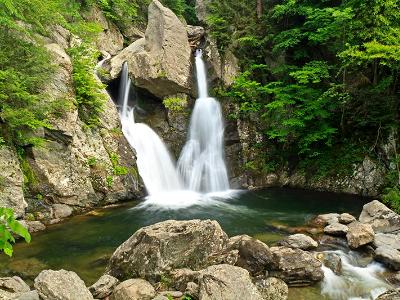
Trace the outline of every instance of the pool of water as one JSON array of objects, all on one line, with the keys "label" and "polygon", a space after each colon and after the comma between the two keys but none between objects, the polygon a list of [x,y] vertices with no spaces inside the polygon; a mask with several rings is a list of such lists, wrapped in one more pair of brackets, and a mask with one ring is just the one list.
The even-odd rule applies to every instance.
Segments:
[{"label": "pool of water", "polygon": [[[104,271],[108,258],[117,247],[141,227],[169,219],[183,220],[196,218],[201,219],[216,219],[229,236],[240,234],[249,234],[271,244],[281,238],[285,233],[275,228],[300,226],[313,216],[321,213],[336,212],[348,212],[356,215],[360,213],[363,204],[368,200],[354,196],[315,192],[292,189],[273,188],[260,191],[241,192],[231,199],[211,202],[207,205],[198,205],[182,209],[163,209],[152,207],[142,207],[140,201],[130,202],[118,207],[99,209],[82,216],[75,216],[60,224],[49,226],[46,231],[33,235],[31,244],[19,243],[14,248],[15,252],[12,258],[0,256],[0,276],[19,275],[25,279],[33,279],[42,269],[65,269],[75,271],[88,285],[94,283]],[[307,289],[309,296],[304,299],[321,299],[318,288]],[[294,289],[291,293],[293,300],[300,295]],[[310,295],[319,295],[319,298],[315,298]]]}]

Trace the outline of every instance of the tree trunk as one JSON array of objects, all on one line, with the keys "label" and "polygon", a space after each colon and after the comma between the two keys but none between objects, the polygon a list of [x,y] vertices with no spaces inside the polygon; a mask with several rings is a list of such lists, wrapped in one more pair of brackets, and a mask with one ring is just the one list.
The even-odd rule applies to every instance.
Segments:
[{"label": "tree trunk", "polygon": [[257,18],[261,18],[263,14],[263,0],[257,0]]}]

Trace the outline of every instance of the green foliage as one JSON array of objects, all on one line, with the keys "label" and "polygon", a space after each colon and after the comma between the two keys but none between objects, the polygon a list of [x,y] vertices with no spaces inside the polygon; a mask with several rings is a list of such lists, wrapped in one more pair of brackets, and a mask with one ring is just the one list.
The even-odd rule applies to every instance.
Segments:
[{"label": "green foliage", "polygon": [[14,214],[12,209],[8,208],[0,207],[0,252],[3,251],[7,255],[11,257],[13,253],[13,249],[12,245],[15,241],[13,234],[23,237],[28,244],[31,241],[31,237],[27,229],[15,219]]},{"label": "green foliage", "polygon": [[187,103],[186,99],[177,97],[168,97],[163,100],[163,103],[166,108],[172,111],[178,112],[184,110],[187,104]]},{"label": "green foliage", "polygon": [[110,159],[112,163],[113,169],[113,171],[114,175],[121,176],[127,175],[128,173],[128,168],[127,168],[124,166],[119,165],[119,156],[115,153],[111,153],[110,155]]},{"label": "green foliage", "polygon": [[388,205],[398,213],[400,213],[400,192],[399,187],[396,186],[396,187],[386,189],[384,194],[382,198],[383,202]]},{"label": "green foliage", "polygon": [[97,159],[94,157],[89,157],[87,161],[87,165],[91,167],[95,166],[97,163]]},{"label": "green foliage", "polygon": [[113,177],[109,175],[109,176],[106,177],[106,183],[108,188],[112,188],[113,182]]},{"label": "green foliage", "polygon": [[73,66],[73,78],[80,119],[84,121],[87,126],[94,127],[100,125],[99,117],[104,110],[104,106],[107,98],[102,91],[104,85],[95,78],[93,72],[99,53],[86,43],[82,43],[81,45],[69,49],[69,54],[71,55]]}]

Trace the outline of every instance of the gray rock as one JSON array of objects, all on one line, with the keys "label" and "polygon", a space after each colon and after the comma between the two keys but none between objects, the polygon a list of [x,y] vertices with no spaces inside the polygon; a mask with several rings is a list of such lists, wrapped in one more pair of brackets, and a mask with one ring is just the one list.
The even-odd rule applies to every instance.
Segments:
[{"label": "gray rock", "polygon": [[400,251],[392,248],[389,246],[379,246],[375,251],[375,260],[379,261],[383,263],[389,267],[395,270],[400,270]]},{"label": "gray rock", "polygon": [[189,282],[193,282],[197,283],[200,273],[199,271],[195,271],[188,269],[177,269],[172,271],[171,272],[170,274],[172,279],[173,285],[176,289],[183,292],[186,289]]},{"label": "gray rock", "polygon": [[178,93],[185,93],[189,94],[191,90],[191,50],[188,39],[186,27],[172,11],[164,6],[157,0],[153,0],[150,4],[148,10],[148,23],[144,39],[136,41],[127,48],[123,50],[111,60],[111,68],[110,73],[112,78],[116,78],[120,72],[123,61],[128,61],[130,76],[134,79],[135,84],[147,90],[156,96],[160,98]]},{"label": "gray rock", "polygon": [[400,250],[400,234],[394,235],[396,234],[390,234],[380,233],[376,233],[374,239],[374,243],[375,247],[386,246],[384,245],[390,246],[390,247],[395,249]]},{"label": "gray rock", "polygon": [[17,276],[13,276],[15,277],[4,277],[0,278],[0,289],[4,290],[8,292],[15,293],[29,292],[30,290],[29,286],[19,277]]},{"label": "gray rock", "polygon": [[119,280],[116,278],[112,276],[108,275],[104,275],[100,277],[98,281],[91,286],[90,285],[89,290],[93,296],[93,297],[98,298],[100,299],[105,298],[111,294],[116,286],[119,284]]},{"label": "gray rock", "polygon": [[250,276],[247,270],[234,266],[221,264],[223,265],[217,265],[211,266],[204,270],[202,270],[199,279],[199,300],[223,300],[242,299],[263,300],[263,297],[251,280]]},{"label": "gray rock", "polygon": [[281,241],[277,242],[279,246],[283,246],[291,248],[298,248],[302,250],[309,250],[314,249],[318,247],[318,242],[317,242],[312,238],[304,234],[295,234],[287,237]]},{"label": "gray rock", "polygon": [[233,53],[232,51],[228,50],[224,55],[222,59],[222,67],[223,65],[222,72],[222,79],[224,83],[227,87],[232,85],[235,79],[238,75],[240,71],[239,65],[239,61]]},{"label": "gray rock", "polygon": [[206,220],[201,220],[179,221],[170,220],[139,229],[135,234],[134,234],[115,251],[111,258],[106,271],[111,275],[121,279],[132,277],[139,277],[153,280],[157,280],[157,277],[172,269],[179,268],[183,266],[197,270],[202,268],[208,265],[209,260],[221,253],[224,249],[228,240],[227,236],[216,221]]},{"label": "gray rock", "polygon": [[271,247],[270,249],[273,255],[272,265],[268,269],[270,275],[281,279],[286,282],[290,286],[305,286],[313,284],[323,279],[323,272],[321,268],[322,264],[314,255],[299,249],[295,249],[284,247]]},{"label": "gray rock", "polygon": [[280,279],[272,277],[267,277],[269,278],[255,280],[255,284],[258,289],[261,293],[263,297],[263,299],[268,300],[286,300],[288,296],[288,291],[289,293],[288,287],[286,283]]},{"label": "gray rock", "polygon": [[71,215],[73,210],[72,209],[70,206],[63,204],[53,204],[53,212],[54,218],[58,218],[60,219],[68,217]]},{"label": "gray rock", "polygon": [[343,224],[349,224],[353,222],[354,221],[356,221],[356,218],[350,214],[348,213],[342,213],[339,217],[339,222]]},{"label": "gray rock", "polygon": [[169,300],[168,297],[161,295],[157,295],[156,297],[151,300]]},{"label": "gray rock", "polygon": [[390,290],[378,296],[379,297],[375,299],[378,300],[400,300],[400,288],[396,289]]},{"label": "gray rock", "polygon": [[332,223],[330,224],[324,228],[324,233],[335,236],[342,236],[346,235],[348,231],[348,227],[345,225],[338,223]]},{"label": "gray rock", "polygon": [[347,241],[350,248],[355,249],[370,243],[374,241],[374,231],[371,225],[369,224],[364,224],[357,221],[354,222],[350,224],[349,223],[348,229],[349,229],[346,235]]},{"label": "gray rock", "polygon": [[40,300],[38,292],[36,290],[32,290],[32,291],[22,293],[18,296],[17,300]]},{"label": "gray rock", "polygon": [[317,258],[327,267],[331,269],[335,274],[340,275],[342,271],[342,262],[341,258],[338,254],[330,252],[322,252],[317,254]]},{"label": "gray rock", "polygon": [[386,206],[382,203],[377,200],[368,203],[364,205],[361,213],[359,218],[359,222],[371,224],[372,227],[376,233],[393,233],[400,232],[400,216]]},{"label": "gray rock", "polygon": [[205,22],[208,16],[207,6],[208,6],[211,0],[196,0],[195,7],[195,9],[196,15],[199,21]]},{"label": "gray rock", "polygon": [[32,233],[42,231],[46,229],[46,226],[42,223],[39,221],[25,221],[26,226],[29,232]]},{"label": "gray rock", "polygon": [[173,298],[181,298],[183,295],[184,294],[180,291],[164,291],[159,294],[166,296],[169,296]]},{"label": "gray rock", "polygon": [[15,216],[20,217],[24,215],[27,204],[24,199],[23,186],[24,181],[22,172],[20,168],[19,162],[15,151],[8,147],[2,146],[0,149],[0,168],[1,172],[0,179],[0,207],[7,207],[13,209]]},{"label": "gray rock", "polygon": [[238,250],[239,257],[236,263],[236,265],[245,269],[253,275],[261,273],[266,269],[266,266],[270,264],[272,259],[272,255],[270,250],[268,246],[262,242],[249,236],[245,235],[239,235],[241,236],[236,236],[229,239],[228,249],[232,250]]},{"label": "gray rock", "polygon": [[42,300],[92,300],[93,298],[90,292],[86,287],[84,282],[80,279],[76,273],[69,271],[61,270],[57,271],[49,270],[44,270],[35,278],[34,282],[34,286]]},{"label": "gray rock", "polygon": [[155,289],[153,287],[150,283],[142,279],[131,279],[124,281],[117,286],[109,298],[111,300],[149,300],[153,299],[156,295]]}]

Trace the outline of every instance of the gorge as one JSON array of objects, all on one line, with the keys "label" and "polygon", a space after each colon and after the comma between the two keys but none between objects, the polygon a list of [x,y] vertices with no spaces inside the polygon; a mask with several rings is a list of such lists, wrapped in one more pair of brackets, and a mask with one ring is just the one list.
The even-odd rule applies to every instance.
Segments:
[{"label": "gorge", "polygon": [[[0,299],[64,300],[89,299],[129,300],[286,300],[386,300],[400,298],[400,221],[399,182],[397,97],[399,85],[397,65],[398,42],[392,35],[398,28],[396,4],[378,3],[361,6],[354,2],[261,1],[211,0],[71,0],[23,0],[0,2],[0,106]],[[376,12],[377,22],[365,20],[365,9]],[[343,36],[338,28],[349,28]]]}]

